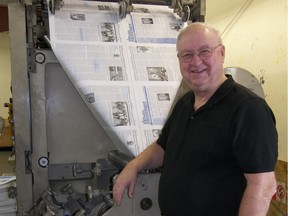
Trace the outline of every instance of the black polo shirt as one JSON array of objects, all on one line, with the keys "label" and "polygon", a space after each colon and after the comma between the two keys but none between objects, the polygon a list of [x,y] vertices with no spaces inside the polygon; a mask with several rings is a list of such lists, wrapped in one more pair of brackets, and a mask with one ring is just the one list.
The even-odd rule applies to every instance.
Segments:
[{"label": "black polo shirt", "polygon": [[276,163],[278,154],[277,143],[277,134],[274,115],[265,101],[246,88],[238,84],[230,76],[204,105],[195,112],[193,107],[194,101],[194,92],[189,92],[179,100],[164,126],[157,142],[165,151],[163,171],[161,175],[159,187],[159,205],[164,215],[173,216],[179,215],[184,216],[237,216],[242,196],[246,186],[246,180],[243,173],[256,173],[273,171]]}]

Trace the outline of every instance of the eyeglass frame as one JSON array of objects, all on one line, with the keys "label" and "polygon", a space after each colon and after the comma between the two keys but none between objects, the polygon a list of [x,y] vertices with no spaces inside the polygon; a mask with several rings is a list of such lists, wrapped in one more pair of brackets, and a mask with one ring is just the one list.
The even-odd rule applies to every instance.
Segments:
[{"label": "eyeglass frame", "polygon": [[[218,44],[218,45],[214,47],[210,47],[202,48],[198,50],[190,51],[186,51],[182,56],[183,58],[183,56],[188,54],[192,55],[190,59],[186,61],[183,61],[183,59],[181,57],[180,51],[179,53],[178,51],[177,56],[180,62],[183,63],[190,63],[196,55],[197,56],[202,60],[207,58],[211,57],[215,49],[216,49],[221,46],[223,46],[223,44]],[[209,51],[209,56],[202,56],[204,57],[199,56],[199,55],[201,51]]]}]

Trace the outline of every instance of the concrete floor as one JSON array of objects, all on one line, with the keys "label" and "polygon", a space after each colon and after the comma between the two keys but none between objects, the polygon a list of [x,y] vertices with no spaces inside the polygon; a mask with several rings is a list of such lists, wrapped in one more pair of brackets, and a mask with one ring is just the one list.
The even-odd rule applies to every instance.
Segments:
[{"label": "concrete floor", "polygon": [[0,176],[4,175],[2,174],[7,175],[14,174],[15,172],[15,160],[10,160],[13,159],[13,152],[11,151],[4,151],[0,149]]}]

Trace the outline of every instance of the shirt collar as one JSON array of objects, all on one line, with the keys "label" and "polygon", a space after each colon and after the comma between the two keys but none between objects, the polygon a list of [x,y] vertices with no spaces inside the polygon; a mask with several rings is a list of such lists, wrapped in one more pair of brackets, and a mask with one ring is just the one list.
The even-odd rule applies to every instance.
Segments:
[{"label": "shirt collar", "polygon": [[[235,82],[231,75],[226,75],[227,78],[216,91],[213,95],[207,102],[207,103],[198,110],[197,111],[197,112],[210,107],[217,103],[230,93],[233,88]],[[190,97],[191,97],[189,101],[186,101],[187,105],[190,106],[194,107],[195,96],[193,92],[194,91],[190,91]]]},{"label": "shirt collar", "polygon": [[230,93],[233,88],[235,82],[232,76],[227,74],[226,75],[227,78],[222,84],[216,91],[213,95],[208,101],[209,104],[215,104],[221,100],[223,98]]}]

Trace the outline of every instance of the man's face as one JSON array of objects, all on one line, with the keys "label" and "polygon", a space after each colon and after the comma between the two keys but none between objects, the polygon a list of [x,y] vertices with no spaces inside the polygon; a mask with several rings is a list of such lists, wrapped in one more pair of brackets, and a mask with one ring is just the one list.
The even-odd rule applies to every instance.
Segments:
[{"label": "man's face", "polygon": [[[219,45],[219,41],[215,33],[209,31],[202,26],[195,26],[192,28],[187,30],[182,36],[178,42],[177,46],[179,57],[179,62],[181,73],[184,79],[192,90],[196,93],[207,93],[215,91],[216,88],[218,88],[224,75],[223,70],[223,66],[225,54],[225,49],[223,45]],[[186,62],[180,61],[188,54],[188,59],[190,55],[190,61],[186,58]]]}]

